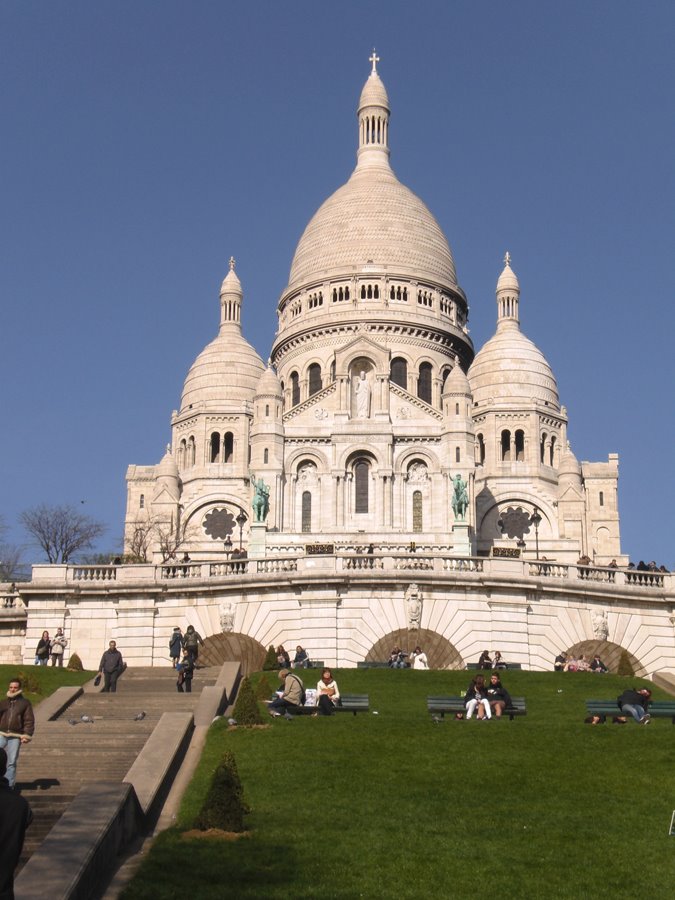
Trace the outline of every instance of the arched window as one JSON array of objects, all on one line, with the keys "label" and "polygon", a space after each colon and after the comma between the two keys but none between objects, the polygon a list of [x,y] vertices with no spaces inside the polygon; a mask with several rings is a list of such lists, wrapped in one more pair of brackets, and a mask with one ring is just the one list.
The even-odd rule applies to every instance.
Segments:
[{"label": "arched window", "polygon": [[392,359],[389,369],[389,380],[400,387],[408,389],[408,363],[398,355],[396,359]]},{"label": "arched window", "polygon": [[263,461],[265,465],[269,463],[269,452],[268,448],[264,448],[264,457]]},{"label": "arched window", "polygon": [[[145,499],[144,494],[140,494],[139,501],[139,507],[140,509],[144,509],[145,505]],[[602,501],[600,505],[604,505],[602,503]],[[602,492],[601,494],[601,499],[602,497]]]},{"label": "arched window", "polygon": [[554,466],[554,456],[556,440],[555,437],[551,437],[550,450],[550,466]]},{"label": "arched window", "polygon": [[[604,507],[604,492],[600,490],[599,495],[599,503],[600,507]],[[142,499],[142,494],[141,497]]]},{"label": "arched window", "polygon": [[511,438],[510,431],[504,430],[501,434],[501,461],[510,461],[511,455],[510,446],[510,442]]},{"label": "arched window", "polygon": [[460,403],[456,403],[455,406],[455,415],[457,415],[458,416],[460,411],[459,404]]},{"label": "arched window", "polygon": [[360,460],[355,463],[354,472],[355,494],[355,513],[362,514],[369,512],[369,465],[365,460]]},{"label": "arched window", "polygon": [[303,533],[311,532],[311,515],[312,497],[310,491],[304,491],[302,494],[302,522],[301,527]]},{"label": "arched window", "polygon": [[461,452],[460,447],[456,447],[455,450],[455,461],[456,463],[460,463],[461,459]]},{"label": "arched window", "polygon": [[293,406],[294,406],[300,403],[300,392],[299,377],[297,372],[293,372],[290,376],[291,386],[291,402]]},{"label": "arched window", "polygon": [[188,443],[187,462],[187,466],[194,466],[196,461],[196,447],[195,440],[194,436],[190,436]]},{"label": "arched window", "polygon": [[266,404],[265,409],[265,416],[268,417],[269,417],[270,412],[269,414],[270,407],[269,409],[269,404]]},{"label": "arched window", "polygon": [[233,432],[228,432],[224,435],[223,444],[223,462],[228,463],[233,463],[234,437]]},{"label": "arched window", "polygon": [[179,468],[187,467],[187,443],[185,439],[182,439],[179,446],[178,455],[178,464]]},{"label": "arched window", "polygon": [[418,490],[413,491],[412,506],[412,532],[419,533],[423,531],[423,501],[422,492]]},{"label": "arched window", "polygon": [[210,441],[210,462],[218,462],[220,453],[220,434],[216,432],[211,434]]},{"label": "arched window", "polygon": [[407,390],[407,363],[405,359],[399,357],[392,360],[390,367],[390,378],[391,382]]},{"label": "arched window", "polygon": [[418,389],[418,397],[426,403],[431,404],[432,400],[432,367],[430,363],[424,362],[419,366]]},{"label": "arched window", "polygon": [[544,432],[541,437],[540,448],[540,461],[543,465],[545,462],[546,436]]},{"label": "arched window", "polygon": [[484,438],[482,434],[478,434],[477,436],[478,452],[477,457],[478,455],[477,463],[482,466],[485,462],[485,457],[486,451]]},{"label": "arched window", "polygon": [[308,389],[309,397],[321,390],[321,367],[316,363],[309,366],[308,373]]},{"label": "arched window", "polygon": [[331,382],[334,382],[336,378],[336,364],[334,359],[331,363],[330,370],[330,374]]},{"label": "arched window", "polygon": [[525,456],[524,449],[524,432],[521,430],[517,430],[515,433],[515,447],[516,461],[524,461]]}]

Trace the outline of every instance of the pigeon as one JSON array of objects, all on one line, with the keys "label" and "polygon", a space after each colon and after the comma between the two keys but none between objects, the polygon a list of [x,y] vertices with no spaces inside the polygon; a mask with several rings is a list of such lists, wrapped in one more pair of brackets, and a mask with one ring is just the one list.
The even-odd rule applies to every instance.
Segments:
[{"label": "pigeon", "polygon": [[228,721],[228,725],[232,726],[236,726],[237,724],[237,720],[231,717],[226,721]]},{"label": "pigeon", "polygon": [[284,717],[287,721],[292,722],[294,717],[286,711],[284,714]]},{"label": "pigeon", "polygon": [[77,720],[73,719],[69,719],[68,722],[69,725],[74,726],[78,724],[79,724]]},{"label": "pigeon", "polygon": [[92,718],[85,714],[84,713],[81,717],[81,721],[86,723],[93,724],[94,724],[94,720]]},{"label": "pigeon", "polygon": [[145,711],[141,711],[134,717],[134,721],[141,721],[146,717],[146,713]]},{"label": "pigeon", "polygon": [[439,716],[433,714],[432,719],[435,725],[436,724],[441,724],[441,720]]}]

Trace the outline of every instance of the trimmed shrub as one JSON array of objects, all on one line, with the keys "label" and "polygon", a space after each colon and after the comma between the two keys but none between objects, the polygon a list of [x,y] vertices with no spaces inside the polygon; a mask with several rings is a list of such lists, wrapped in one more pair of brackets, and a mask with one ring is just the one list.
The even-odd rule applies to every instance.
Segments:
[{"label": "trimmed shrub", "polygon": [[249,678],[245,677],[240,683],[233,713],[233,716],[238,725],[258,725],[262,724],[262,718],[258,706],[258,702],[255,695]]},{"label": "trimmed shrub", "polygon": [[623,650],[620,657],[617,672],[618,675],[627,676],[634,676],[634,671],[628,655],[627,651]]},{"label": "trimmed shrub", "polygon": [[207,795],[201,810],[195,821],[195,827],[201,830],[207,830],[213,828],[233,832],[241,832],[245,830],[244,815],[251,810],[243,796],[243,790],[239,777],[234,756],[231,751],[226,751],[221,762],[215,770]]},{"label": "trimmed shrub", "polygon": [[74,671],[82,671],[84,667],[80,658],[77,653],[72,653],[70,657],[68,662],[67,669]]},{"label": "trimmed shrub", "polygon": [[276,652],[274,646],[269,646],[262,669],[265,671],[272,671],[278,669],[278,665]]},{"label": "trimmed shrub", "polygon": [[16,678],[21,682],[22,688],[22,692],[25,694],[29,693],[32,694],[42,694],[42,689],[39,680],[31,673],[21,669]]},{"label": "trimmed shrub", "polygon": [[273,689],[265,675],[262,675],[258,682],[255,692],[257,699],[262,701],[270,699],[274,693]]}]

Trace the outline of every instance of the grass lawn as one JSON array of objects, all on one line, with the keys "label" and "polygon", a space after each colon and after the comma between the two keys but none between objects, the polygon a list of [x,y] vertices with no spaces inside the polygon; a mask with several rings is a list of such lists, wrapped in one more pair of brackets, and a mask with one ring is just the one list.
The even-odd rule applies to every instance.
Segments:
[{"label": "grass lawn", "polygon": [[[675,727],[666,719],[647,726],[583,725],[585,698],[611,698],[639,680],[579,673],[504,672],[503,682],[512,694],[526,696],[528,716],[514,720],[433,723],[426,710],[426,695],[463,693],[471,677],[465,672],[349,669],[335,672],[342,691],[369,693],[372,713],[273,721],[264,729],[229,728],[222,720],[213,725],[199,769],[185,796],[177,826],[159,837],[122,898],[132,900],[187,897],[197,900],[215,898],[466,898],[671,898],[675,891],[675,838],[667,835],[675,800]],[[233,750],[251,812],[248,836],[237,841],[184,838],[204,798],[211,775],[225,748]]]},{"label": "grass lawn", "polygon": [[0,666],[0,697],[4,697],[10,680],[18,677],[23,683],[23,694],[34,706],[55,691],[59,687],[66,686],[81,685],[92,679],[96,673],[89,671],[73,672],[61,667],[43,666],[35,666],[23,664],[13,665],[4,665]]}]

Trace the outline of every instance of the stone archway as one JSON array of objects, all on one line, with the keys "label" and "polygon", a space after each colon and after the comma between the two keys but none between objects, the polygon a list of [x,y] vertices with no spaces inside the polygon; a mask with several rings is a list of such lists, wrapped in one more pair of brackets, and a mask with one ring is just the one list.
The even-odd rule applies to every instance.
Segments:
[{"label": "stone archway", "polygon": [[223,632],[204,638],[204,646],[199,649],[199,664],[206,666],[219,666],[226,662],[235,661],[241,663],[241,674],[244,676],[262,669],[266,654],[266,649],[258,642],[247,635],[230,632]]},{"label": "stone archway", "polygon": [[391,632],[376,642],[365,657],[366,662],[387,662],[392,649],[396,645],[410,654],[418,644],[426,654],[431,669],[464,669],[464,662],[458,650],[445,638],[436,632],[426,629],[411,629],[403,628]]},{"label": "stone archway", "polygon": [[[597,654],[607,667],[611,673],[617,674],[620,658],[625,649],[616,643],[603,640],[585,640],[575,644],[567,651],[567,655],[577,658],[584,654],[589,661]],[[636,676],[642,677],[646,675],[646,671],[638,659],[627,651],[629,661]]]}]

